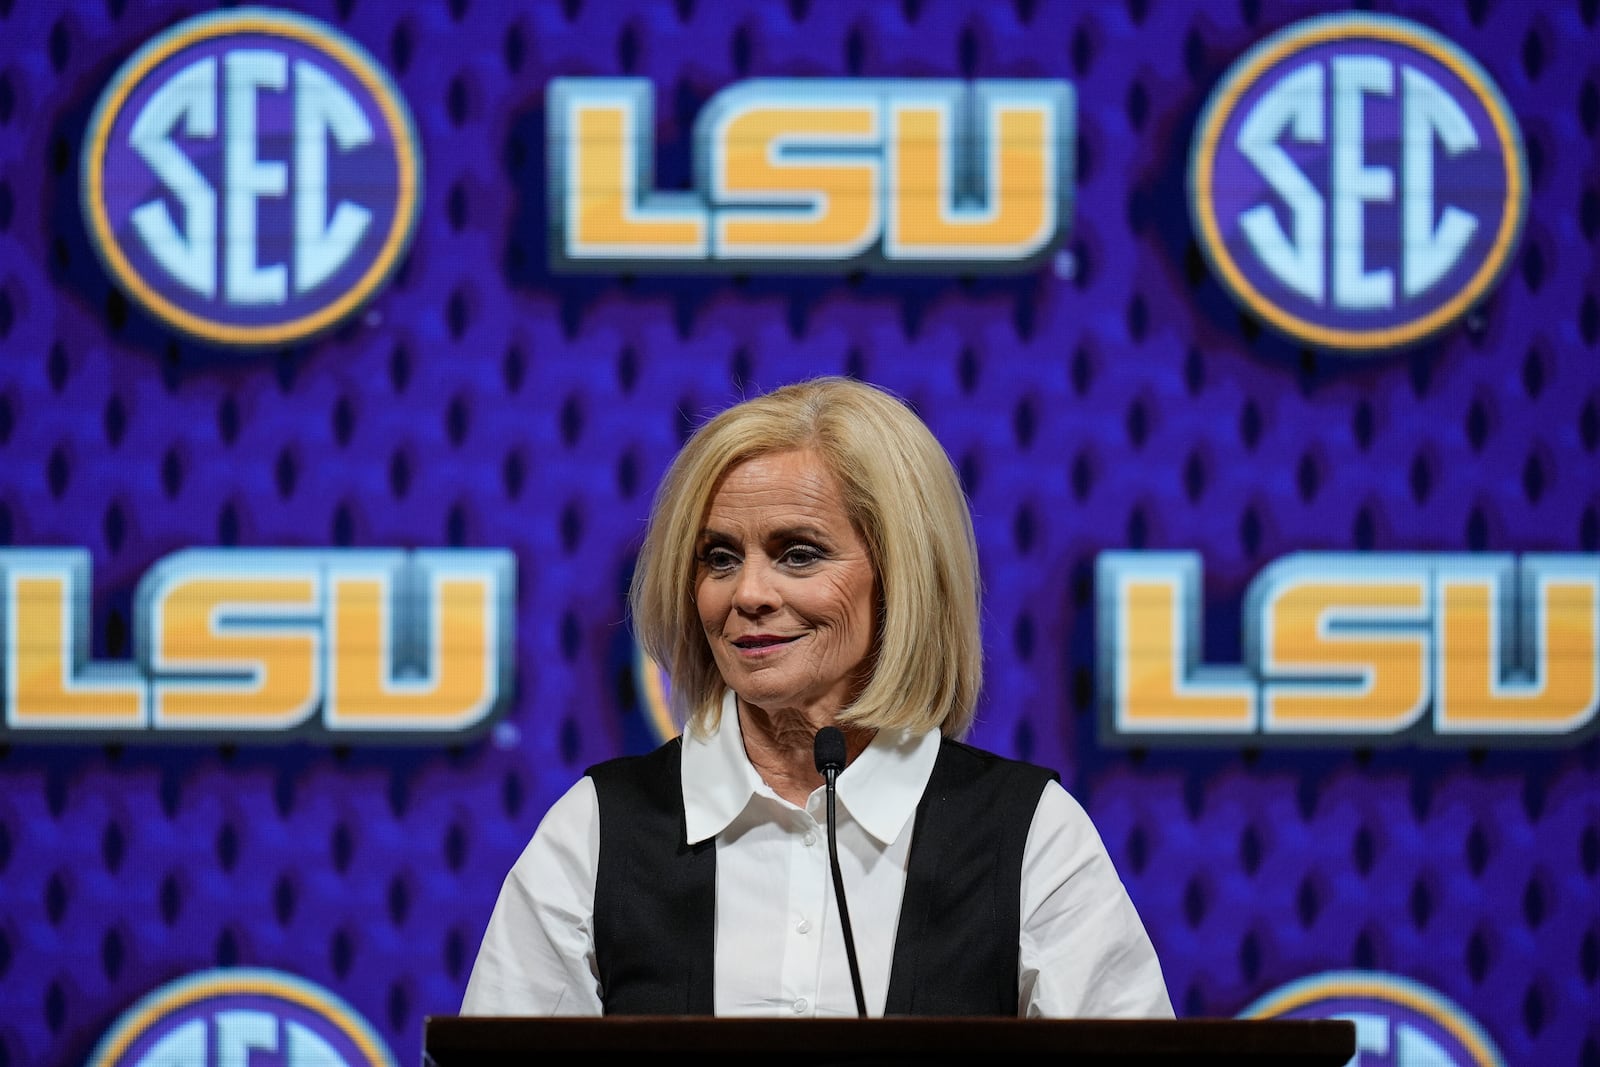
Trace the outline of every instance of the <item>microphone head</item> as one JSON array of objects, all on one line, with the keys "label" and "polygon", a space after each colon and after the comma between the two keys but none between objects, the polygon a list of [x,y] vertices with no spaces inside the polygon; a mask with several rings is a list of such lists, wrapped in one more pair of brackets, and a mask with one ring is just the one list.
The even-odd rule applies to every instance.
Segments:
[{"label": "microphone head", "polygon": [[844,770],[846,762],[846,743],[843,733],[835,726],[825,726],[816,733],[814,740],[814,757],[816,769],[819,773],[826,774],[830,769],[836,772]]}]

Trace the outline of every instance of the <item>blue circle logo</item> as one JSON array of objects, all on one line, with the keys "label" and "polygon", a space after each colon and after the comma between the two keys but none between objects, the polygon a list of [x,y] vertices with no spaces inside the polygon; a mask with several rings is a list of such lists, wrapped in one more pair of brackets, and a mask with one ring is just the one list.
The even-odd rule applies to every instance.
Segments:
[{"label": "blue circle logo", "polygon": [[1525,217],[1528,183],[1521,135],[1513,115],[1488,75],[1455,44],[1406,19],[1346,13],[1304,20],[1264,40],[1230,67],[1201,114],[1191,151],[1188,181],[1191,215],[1198,242],[1219,280],[1238,302],[1282,333],[1301,341],[1354,355],[1393,349],[1431,337],[1468,313],[1496,283],[1512,258]]},{"label": "blue circle logo", "polygon": [[422,167],[417,137],[405,101],[376,61],[356,44],[321,22],[284,12],[245,7],[186,20],[150,41],[117,70],[90,119],[82,155],[82,206],[90,239],[111,276],[139,305],[172,326],[207,342],[238,347],[294,343],[338,324],[360,307],[390,276],[410,243],[421,193]]},{"label": "blue circle logo", "polygon": [[198,973],[161,987],[130,1008],[109,1031],[88,1061],[88,1067],[208,1067],[229,1064],[276,1064],[285,1067],[395,1067],[393,1057],[360,1015],[333,993],[291,975],[267,970],[225,969]]},{"label": "blue circle logo", "polygon": [[1349,971],[1324,973],[1294,981],[1257,1000],[1241,1013],[1242,1018],[1323,1019],[1337,1018],[1355,1021],[1357,1034],[1357,1053],[1351,1063],[1371,1067],[1384,1064],[1394,1067],[1505,1067],[1499,1050],[1470,1015],[1442,995],[1408,978],[1375,972]]}]

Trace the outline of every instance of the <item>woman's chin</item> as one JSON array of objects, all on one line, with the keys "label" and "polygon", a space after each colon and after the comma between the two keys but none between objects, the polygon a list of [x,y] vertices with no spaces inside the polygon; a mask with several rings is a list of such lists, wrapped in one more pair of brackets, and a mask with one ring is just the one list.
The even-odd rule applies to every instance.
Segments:
[{"label": "woman's chin", "polygon": [[847,700],[785,688],[752,686],[734,687],[742,706],[754,713],[762,715],[775,724],[782,722],[809,723],[813,729],[817,726],[834,722],[839,712],[849,704]]}]

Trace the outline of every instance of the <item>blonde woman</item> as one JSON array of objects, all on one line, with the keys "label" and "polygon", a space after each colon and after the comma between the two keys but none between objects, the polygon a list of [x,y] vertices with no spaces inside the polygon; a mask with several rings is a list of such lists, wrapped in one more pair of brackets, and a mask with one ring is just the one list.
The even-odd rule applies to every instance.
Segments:
[{"label": "blonde woman", "polygon": [[[963,745],[981,683],[980,588],[971,515],[954,470],[933,434],[898,397],[855,380],[824,378],[787,386],[724,410],[690,438],[659,487],[630,595],[635,634],[668,675],[683,734],[652,753],[597,765],[551,808],[505,881],[468,983],[462,1014],[858,1015],[982,1015],[1068,1017],[1169,1017],[1173,1014],[1154,949],[1095,829],[1053,772]],[[858,1002],[830,876],[823,783],[812,746],[819,729],[843,732],[845,769],[837,775],[837,848],[862,997]]]}]

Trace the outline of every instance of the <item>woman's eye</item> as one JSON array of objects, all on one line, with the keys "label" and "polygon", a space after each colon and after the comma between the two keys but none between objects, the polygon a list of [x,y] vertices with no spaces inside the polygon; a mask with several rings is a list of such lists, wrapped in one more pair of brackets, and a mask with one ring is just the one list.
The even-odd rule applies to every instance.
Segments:
[{"label": "woman's eye", "polygon": [[736,554],[725,548],[714,548],[706,549],[702,556],[702,561],[706,567],[713,571],[727,571],[738,565],[738,558]]},{"label": "woman's eye", "polygon": [[820,561],[823,557],[822,552],[813,546],[795,546],[787,550],[783,556],[783,561],[792,566],[807,566]]}]

